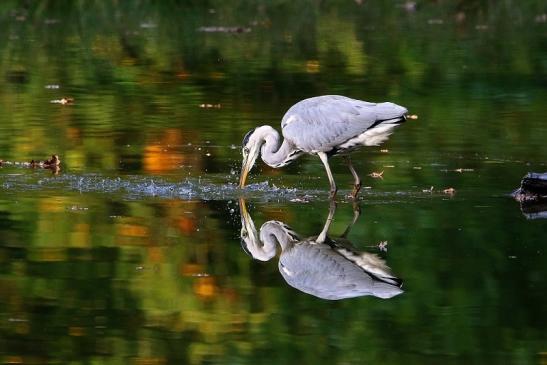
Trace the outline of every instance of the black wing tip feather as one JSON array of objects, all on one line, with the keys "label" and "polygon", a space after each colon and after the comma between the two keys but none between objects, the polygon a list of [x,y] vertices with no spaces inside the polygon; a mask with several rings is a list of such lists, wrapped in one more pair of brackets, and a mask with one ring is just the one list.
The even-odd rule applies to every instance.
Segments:
[{"label": "black wing tip feather", "polygon": [[367,128],[367,130],[372,129],[383,123],[390,122],[387,124],[401,124],[405,122],[407,118],[406,119],[406,115],[401,115],[400,117],[385,119],[377,120],[371,125]]}]

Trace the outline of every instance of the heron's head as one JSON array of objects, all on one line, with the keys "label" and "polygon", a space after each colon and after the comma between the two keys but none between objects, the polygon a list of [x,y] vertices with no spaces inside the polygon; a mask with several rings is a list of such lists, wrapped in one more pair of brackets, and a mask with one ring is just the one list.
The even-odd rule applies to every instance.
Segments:
[{"label": "heron's head", "polygon": [[256,129],[251,130],[244,136],[242,144],[242,154],[243,158],[242,167],[239,184],[240,189],[244,187],[249,171],[251,170],[260,152],[260,150],[263,140],[255,133],[258,128],[254,128]]},{"label": "heron's head", "polygon": [[268,261],[276,254],[275,245],[272,249],[263,245],[260,239],[253,221],[246,207],[245,200],[240,197],[239,203],[241,218],[241,223],[242,225],[240,233],[241,241],[241,246],[246,253],[255,259],[262,261]]}]

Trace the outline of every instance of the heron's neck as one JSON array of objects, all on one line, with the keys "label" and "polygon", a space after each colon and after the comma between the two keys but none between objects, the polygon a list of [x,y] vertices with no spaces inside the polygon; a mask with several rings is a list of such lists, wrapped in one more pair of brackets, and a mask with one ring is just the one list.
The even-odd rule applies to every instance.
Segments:
[{"label": "heron's neck", "polygon": [[301,151],[296,148],[293,144],[285,140],[281,143],[281,138],[278,132],[270,126],[264,126],[259,128],[261,128],[262,136],[264,143],[261,148],[261,152],[262,160],[271,167],[277,168],[289,164],[301,154]]},{"label": "heron's neck", "polygon": [[266,246],[274,246],[277,242],[281,247],[282,251],[284,251],[298,241],[299,239],[296,233],[294,232],[288,227],[281,222],[275,221],[268,221],[261,226],[260,233],[260,239],[264,244]]}]

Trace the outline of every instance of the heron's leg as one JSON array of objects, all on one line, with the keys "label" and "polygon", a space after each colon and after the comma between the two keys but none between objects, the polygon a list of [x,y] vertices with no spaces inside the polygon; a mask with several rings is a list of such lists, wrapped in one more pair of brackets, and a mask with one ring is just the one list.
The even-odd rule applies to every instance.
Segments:
[{"label": "heron's leg", "polygon": [[344,158],[349,167],[350,171],[354,178],[354,185],[353,190],[351,194],[351,196],[355,199],[357,195],[361,188],[361,180],[353,166],[353,165],[349,156],[344,156]]},{"label": "heron's leg", "polygon": [[321,232],[317,238],[316,241],[318,243],[323,243],[325,240],[327,236],[328,231],[332,222],[336,209],[336,202],[333,200],[331,200],[329,206],[329,212],[324,226]]},{"label": "heron's leg", "polygon": [[361,213],[361,209],[359,203],[355,201],[353,203],[353,219],[344,232],[341,237],[344,238],[346,238],[354,224],[355,224]]},{"label": "heron's leg", "polygon": [[330,196],[332,199],[336,196],[337,189],[328,161],[328,156],[323,152],[318,152],[318,155],[323,163],[329,180],[330,186]]}]

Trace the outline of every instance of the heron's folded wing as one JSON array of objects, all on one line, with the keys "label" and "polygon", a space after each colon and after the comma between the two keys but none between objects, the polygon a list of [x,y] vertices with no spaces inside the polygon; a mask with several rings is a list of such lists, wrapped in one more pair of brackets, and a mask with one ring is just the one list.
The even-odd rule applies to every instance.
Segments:
[{"label": "heron's folded wing", "polygon": [[398,118],[407,110],[393,103],[385,103],[375,104],[339,96],[322,96],[304,100],[291,107],[282,120],[282,132],[284,137],[295,144],[300,149],[307,152],[317,151],[328,152],[337,146],[359,135],[374,125],[377,121]]},{"label": "heron's folded wing", "polygon": [[368,295],[372,295],[383,298],[389,298],[403,292],[398,286],[376,280],[367,272],[351,261],[338,254],[330,247],[324,244],[317,244],[301,243],[281,255],[279,263],[280,272],[288,284],[304,292],[320,298],[332,300]]}]

